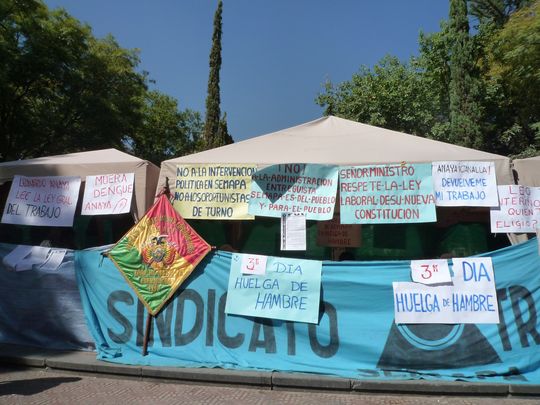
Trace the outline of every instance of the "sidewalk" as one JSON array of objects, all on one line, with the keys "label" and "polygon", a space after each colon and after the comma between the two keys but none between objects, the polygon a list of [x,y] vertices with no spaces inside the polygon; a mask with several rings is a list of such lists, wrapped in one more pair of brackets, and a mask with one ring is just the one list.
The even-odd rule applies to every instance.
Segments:
[{"label": "sidewalk", "polygon": [[281,389],[315,390],[353,392],[385,393],[390,394],[463,395],[472,396],[476,395],[504,397],[540,397],[540,385],[527,385],[459,382],[411,380],[403,381],[384,381],[362,380],[323,376],[314,374],[228,370],[224,369],[132,366],[98,361],[94,352],[72,351],[56,351],[39,348],[4,344],[0,348],[0,364],[17,366],[42,368],[88,374],[101,374],[108,377],[114,376],[124,378],[203,384],[223,384],[274,390]]}]

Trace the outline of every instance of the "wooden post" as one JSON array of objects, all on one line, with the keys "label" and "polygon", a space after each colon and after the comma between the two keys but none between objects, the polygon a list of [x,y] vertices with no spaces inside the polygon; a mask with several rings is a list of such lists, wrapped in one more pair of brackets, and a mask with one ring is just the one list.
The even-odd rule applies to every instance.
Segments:
[{"label": "wooden post", "polygon": [[144,337],[143,340],[142,355],[145,356],[147,355],[147,350],[149,337],[152,323],[152,320],[153,316],[149,313],[148,312],[146,324]]}]

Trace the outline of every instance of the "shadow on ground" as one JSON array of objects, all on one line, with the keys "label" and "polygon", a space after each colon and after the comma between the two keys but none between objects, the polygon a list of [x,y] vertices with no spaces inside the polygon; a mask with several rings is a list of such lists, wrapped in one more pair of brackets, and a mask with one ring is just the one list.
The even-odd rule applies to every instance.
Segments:
[{"label": "shadow on ground", "polygon": [[50,377],[48,378],[41,378],[26,380],[17,380],[0,382],[0,396],[15,395],[34,395],[40,393],[64,383],[78,382],[82,379],[78,377]]}]

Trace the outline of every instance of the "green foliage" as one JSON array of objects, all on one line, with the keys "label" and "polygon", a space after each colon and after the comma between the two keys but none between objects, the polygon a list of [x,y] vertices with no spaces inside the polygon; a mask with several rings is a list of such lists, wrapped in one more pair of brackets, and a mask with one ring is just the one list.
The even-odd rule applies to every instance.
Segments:
[{"label": "green foliage", "polygon": [[121,147],[123,136],[132,132],[140,123],[143,94],[146,90],[145,77],[135,71],[139,61],[136,51],[123,49],[110,37],[100,40],[93,37],[90,28],[69,15],[63,9],[51,11],[40,1],[5,0],[0,3],[0,131],[3,141],[3,146],[0,152],[0,160],[11,160],[90,149],[110,147]]},{"label": "green foliage", "polygon": [[478,0],[470,2],[471,12],[480,21],[474,36],[470,34],[465,0],[451,0],[451,20],[442,22],[440,31],[428,35],[421,33],[419,40],[420,56],[407,64],[399,62],[396,58],[386,57],[371,69],[363,67],[348,81],[335,86],[328,82],[315,101],[325,108],[325,113],[405,132],[501,154],[521,157],[537,155],[540,151],[540,22],[540,0]]},{"label": "green foliage", "polygon": [[150,91],[146,93],[145,100],[142,110],[142,123],[131,136],[125,137],[124,142],[129,152],[141,158],[151,161],[159,166],[162,161],[194,152],[202,130],[203,124],[199,113],[188,109],[179,112],[177,100],[169,96],[156,91]]},{"label": "green foliage", "polygon": [[385,57],[371,70],[363,65],[358,72],[354,74],[351,80],[334,87],[330,82],[326,83],[324,93],[319,94],[316,101],[320,106],[326,107],[326,113],[378,126],[419,135],[429,135],[429,130],[433,126],[435,119],[433,112],[435,107],[431,96],[432,90],[428,87],[414,61],[409,64],[401,63],[396,57]]},{"label": "green foliage", "polygon": [[212,40],[212,46],[210,54],[209,67],[210,67],[208,83],[208,89],[206,101],[206,117],[203,136],[203,148],[208,149],[224,145],[220,132],[223,128],[220,124],[221,113],[220,110],[220,70],[222,61],[221,56],[222,20],[222,11],[223,5],[221,0],[219,0],[217,8],[214,17],[214,26]]},{"label": "green foliage", "polygon": [[507,21],[510,14],[519,9],[529,4],[532,0],[469,0],[470,6],[470,14],[478,19],[479,22],[483,24],[493,24],[501,28]]},{"label": "green foliage", "polygon": [[479,103],[480,95],[480,84],[477,78],[478,74],[475,64],[476,60],[474,50],[474,45],[469,35],[469,27],[466,0],[450,0],[450,13],[449,34],[451,39],[450,58],[450,71],[449,94],[450,105],[449,116],[450,121],[449,132],[451,142],[463,146],[475,148],[480,148],[484,147],[483,132],[481,126],[483,110]]}]

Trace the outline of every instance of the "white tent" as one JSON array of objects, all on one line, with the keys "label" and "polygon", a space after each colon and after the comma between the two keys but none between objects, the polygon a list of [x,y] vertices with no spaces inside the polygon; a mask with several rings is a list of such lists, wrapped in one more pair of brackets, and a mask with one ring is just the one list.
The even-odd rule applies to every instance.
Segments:
[{"label": "white tent", "polygon": [[0,163],[0,185],[12,180],[15,175],[32,176],[80,176],[84,183],[86,175],[93,175],[123,173],[135,173],[134,188],[135,207],[137,217],[142,217],[153,202],[159,170],[154,164],[114,149],[105,149],[86,152],[75,153]]},{"label": "white tent", "polygon": [[229,145],[198,153],[168,160],[162,162],[158,187],[163,187],[167,176],[172,186],[176,177],[176,165],[181,164],[210,163],[254,163],[260,166],[287,163],[313,163],[343,165],[383,164],[403,162],[414,163],[438,161],[491,161],[495,163],[498,184],[513,184],[509,159],[503,156],[467,148],[356,122],[332,116],[328,116],[296,126]]},{"label": "white tent", "polygon": [[514,167],[517,173],[518,177],[518,184],[534,187],[540,187],[540,155],[535,157],[522,159],[517,159],[513,161]]}]

